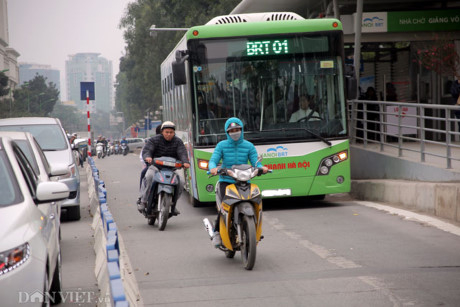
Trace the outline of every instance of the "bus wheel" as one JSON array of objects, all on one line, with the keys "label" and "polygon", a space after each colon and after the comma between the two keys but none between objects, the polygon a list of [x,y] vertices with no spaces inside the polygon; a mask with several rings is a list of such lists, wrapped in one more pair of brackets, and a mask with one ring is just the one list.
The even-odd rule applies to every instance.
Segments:
[{"label": "bus wheel", "polygon": [[201,207],[202,205],[202,203],[193,197],[193,196],[189,191],[188,195],[189,193],[189,200],[193,207]]}]

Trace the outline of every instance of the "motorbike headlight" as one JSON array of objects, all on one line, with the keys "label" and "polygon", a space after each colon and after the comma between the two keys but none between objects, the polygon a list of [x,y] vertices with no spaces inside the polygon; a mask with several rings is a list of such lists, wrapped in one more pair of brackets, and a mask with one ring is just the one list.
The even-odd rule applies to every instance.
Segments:
[{"label": "motorbike headlight", "polygon": [[243,170],[237,170],[236,173],[236,179],[240,181],[249,181],[251,178],[251,172],[250,170],[246,170],[242,171]]},{"label": "motorbike headlight", "polygon": [[24,244],[8,250],[0,252],[0,276],[9,272],[15,269],[20,266],[29,259],[30,255],[30,247],[28,243],[24,243]]}]

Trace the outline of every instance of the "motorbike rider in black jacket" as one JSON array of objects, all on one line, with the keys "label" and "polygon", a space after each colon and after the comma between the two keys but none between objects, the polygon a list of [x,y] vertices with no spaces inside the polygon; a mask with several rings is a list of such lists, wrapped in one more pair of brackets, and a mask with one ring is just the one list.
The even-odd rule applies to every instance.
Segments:
[{"label": "motorbike rider in black jacket", "polygon": [[[161,126],[161,134],[149,138],[142,150],[142,156],[145,162],[150,165],[142,181],[140,192],[140,196],[137,202],[139,211],[143,212],[146,206],[154,176],[158,169],[153,165],[151,165],[153,158],[164,157],[162,156],[172,157],[183,162],[184,168],[189,168],[190,164],[185,146],[181,139],[175,136],[175,124],[170,121],[165,121]],[[181,178],[178,190],[178,195],[177,199],[179,199],[184,186],[183,180]],[[176,215],[180,213],[174,205],[175,210],[174,214]],[[179,178],[183,177],[178,174]]]}]

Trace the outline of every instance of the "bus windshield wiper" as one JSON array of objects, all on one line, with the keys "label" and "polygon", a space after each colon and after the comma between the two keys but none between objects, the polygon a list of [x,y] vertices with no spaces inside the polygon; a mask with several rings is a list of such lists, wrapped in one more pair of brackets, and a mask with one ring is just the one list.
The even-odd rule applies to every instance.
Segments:
[{"label": "bus windshield wiper", "polygon": [[301,128],[293,128],[287,129],[283,128],[279,129],[273,129],[263,130],[259,132],[279,132],[280,130],[284,132],[296,130],[302,130],[307,132],[325,143],[329,146],[332,146],[332,143],[320,135],[314,132],[310,129],[305,127]]}]

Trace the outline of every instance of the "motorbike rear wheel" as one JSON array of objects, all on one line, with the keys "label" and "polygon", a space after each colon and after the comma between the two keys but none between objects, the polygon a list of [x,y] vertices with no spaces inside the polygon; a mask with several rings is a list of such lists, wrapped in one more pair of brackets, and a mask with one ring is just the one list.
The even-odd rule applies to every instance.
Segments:
[{"label": "motorbike rear wheel", "polygon": [[162,231],[165,229],[169,216],[170,208],[172,200],[171,195],[167,194],[168,193],[161,192],[158,198],[158,200],[160,204],[160,211],[158,215],[159,230]]},{"label": "motorbike rear wheel", "polygon": [[242,240],[241,253],[243,264],[246,270],[252,270],[255,263],[256,255],[256,232],[255,223],[253,218],[245,215],[243,218]]}]

